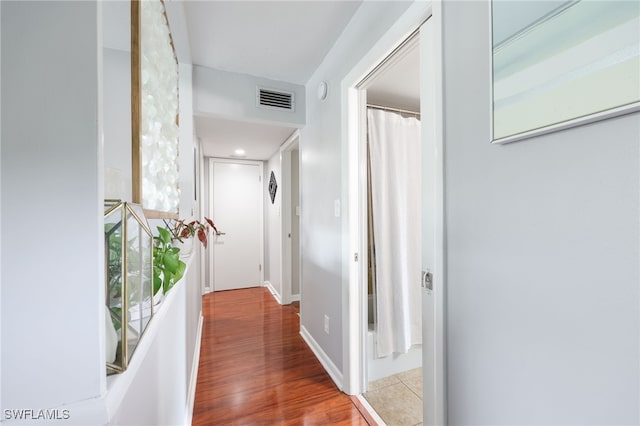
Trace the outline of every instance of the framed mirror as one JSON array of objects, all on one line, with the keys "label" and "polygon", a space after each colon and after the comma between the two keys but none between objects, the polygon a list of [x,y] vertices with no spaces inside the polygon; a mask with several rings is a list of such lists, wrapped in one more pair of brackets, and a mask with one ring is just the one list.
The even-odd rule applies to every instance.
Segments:
[{"label": "framed mirror", "polygon": [[491,138],[494,143],[510,142],[640,110],[640,1],[591,1],[587,0],[513,1],[491,0],[492,75]]},{"label": "framed mirror", "polygon": [[180,197],[178,149],[179,142],[178,64],[164,5],[161,0],[131,0],[131,79],[132,101],[132,198],[134,203],[142,204],[147,218],[178,218]]}]

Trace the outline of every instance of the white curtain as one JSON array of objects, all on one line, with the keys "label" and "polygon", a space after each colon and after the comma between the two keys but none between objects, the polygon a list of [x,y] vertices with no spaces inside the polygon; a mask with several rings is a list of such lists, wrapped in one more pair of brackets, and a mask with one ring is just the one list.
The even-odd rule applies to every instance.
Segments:
[{"label": "white curtain", "polygon": [[406,353],[412,345],[420,344],[422,340],[421,325],[421,294],[420,290],[421,266],[421,166],[420,121],[413,117],[405,117],[396,113],[369,108],[368,114],[373,230],[375,241],[376,315],[376,357],[388,356],[394,353]]}]

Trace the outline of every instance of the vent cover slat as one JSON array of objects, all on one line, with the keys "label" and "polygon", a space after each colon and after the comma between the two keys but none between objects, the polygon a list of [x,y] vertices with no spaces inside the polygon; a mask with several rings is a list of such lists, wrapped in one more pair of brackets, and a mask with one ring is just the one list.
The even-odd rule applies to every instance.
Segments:
[{"label": "vent cover slat", "polygon": [[274,108],[284,110],[293,111],[294,107],[294,102],[293,93],[283,92],[272,90],[270,89],[258,88],[257,93],[257,104],[261,107]]}]

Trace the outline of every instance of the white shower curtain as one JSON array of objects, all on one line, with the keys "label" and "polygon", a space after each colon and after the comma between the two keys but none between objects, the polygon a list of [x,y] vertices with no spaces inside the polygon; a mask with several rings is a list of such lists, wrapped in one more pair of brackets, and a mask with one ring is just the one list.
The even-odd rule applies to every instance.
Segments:
[{"label": "white shower curtain", "polygon": [[396,113],[369,108],[368,117],[373,224],[375,242],[376,288],[376,357],[382,357],[397,353],[406,353],[412,345],[420,344],[422,340],[421,325],[421,294],[420,289],[421,269],[421,164],[420,121],[413,117],[404,117]]}]

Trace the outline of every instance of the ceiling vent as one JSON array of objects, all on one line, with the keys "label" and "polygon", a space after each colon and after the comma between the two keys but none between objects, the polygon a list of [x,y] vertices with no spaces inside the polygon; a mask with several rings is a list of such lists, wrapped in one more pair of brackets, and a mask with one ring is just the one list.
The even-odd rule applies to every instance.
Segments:
[{"label": "ceiling vent", "polygon": [[294,93],[287,92],[257,87],[257,106],[259,107],[279,110],[294,111]]}]

